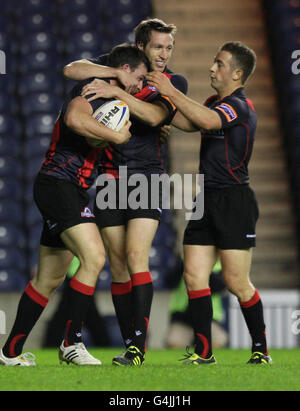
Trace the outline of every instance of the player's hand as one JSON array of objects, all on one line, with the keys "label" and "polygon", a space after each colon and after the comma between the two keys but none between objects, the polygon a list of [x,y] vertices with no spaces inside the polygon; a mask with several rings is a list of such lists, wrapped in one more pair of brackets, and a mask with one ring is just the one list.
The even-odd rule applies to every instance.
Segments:
[{"label": "player's hand", "polygon": [[115,92],[115,88],[109,84],[105,81],[98,79],[94,79],[92,82],[83,87],[81,95],[82,97],[86,97],[90,95],[92,95],[91,97],[86,100],[90,102],[99,98],[114,98]]},{"label": "player's hand", "polygon": [[161,127],[160,132],[160,143],[163,144],[167,142],[169,138],[171,129],[171,126],[167,125]]},{"label": "player's hand", "polygon": [[119,137],[118,142],[115,143],[118,144],[123,144],[128,142],[131,137],[131,133],[130,130],[129,130],[132,124],[129,120],[126,125],[123,126],[119,132]]},{"label": "player's hand", "polygon": [[147,80],[150,85],[155,87],[160,93],[161,94],[167,96],[171,93],[173,86],[170,81],[168,77],[164,74],[160,72],[154,71],[156,72],[151,72],[146,75]]},{"label": "player's hand", "polygon": [[136,80],[132,78],[132,74],[125,71],[126,70],[121,69],[117,69],[116,74],[117,72],[117,78],[120,83],[124,86],[126,92],[133,95],[134,94],[136,94],[139,90],[135,83],[136,83]]}]

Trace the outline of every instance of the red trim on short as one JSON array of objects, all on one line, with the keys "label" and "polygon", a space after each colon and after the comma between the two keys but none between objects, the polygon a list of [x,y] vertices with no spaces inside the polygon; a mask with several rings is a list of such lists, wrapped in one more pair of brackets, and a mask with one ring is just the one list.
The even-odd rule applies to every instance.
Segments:
[{"label": "red trim on short", "polygon": [[15,347],[18,342],[23,338],[27,336],[24,334],[17,334],[12,340],[9,346],[9,354],[10,358],[18,357],[17,356],[15,352]]},{"label": "red trim on short", "polygon": [[197,354],[201,356],[200,357],[205,359],[206,358],[209,351],[209,343],[207,338],[203,335],[199,333],[196,334],[201,341],[203,345],[203,350],[201,354]]},{"label": "red trim on short", "polygon": [[45,297],[36,290],[35,289],[32,285],[32,284],[31,280],[25,290],[25,293],[36,303],[45,308],[49,301],[49,299]]},{"label": "red trim on short", "polygon": [[84,284],[80,282],[75,278],[73,277],[70,282],[70,287],[74,290],[78,292],[86,295],[91,296],[93,295],[95,291],[95,287],[92,287]]},{"label": "red trim on short", "polygon": [[240,302],[240,306],[243,308],[249,308],[253,306],[259,302],[260,300],[260,296],[258,290],[255,290],[255,292],[253,296],[249,301],[245,302]]},{"label": "red trim on short", "polygon": [[133,287],[150,283],[152,283],[152,279],[150,271],[146,272],[132,274],[131,278],[132,280],[132,285]]},{"label": "red trim on short", "polygon": [[111,285],[111,294],[114,295],[124,295],[130,293],[132,290],[132,282],[130,279],[130,281],[123,283],[116,283],[112,282]]},{"label": "red trim on short", "polygon": [[208,288],[207,289],[191,291],[188,291],[188,293],[189,299],[193,299],[200,298],[211,295],[211,290],[212,289]]}]

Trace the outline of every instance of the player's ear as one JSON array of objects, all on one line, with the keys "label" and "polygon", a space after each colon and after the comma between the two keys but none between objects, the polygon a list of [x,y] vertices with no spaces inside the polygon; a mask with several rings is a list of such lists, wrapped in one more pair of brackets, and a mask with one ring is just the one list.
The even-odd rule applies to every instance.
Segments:
[{"label": "player's ear", "polygon": [[127,62],[125,65],[124,63],[121,67],[122,69],[129,73],[130,71],[131,73],[131,69],[129,64]]},{"label": "player's ear", "polygon": [[143,42],[140,41],[136,43],[137,48],[138,48],[143,51],[144,51],[144,46]]},{"label": "player's ear", "polygon": [[233,72],[233,73],[232,77],[234,81],[242,81],[243,71],[242,69],[235,69]]}]

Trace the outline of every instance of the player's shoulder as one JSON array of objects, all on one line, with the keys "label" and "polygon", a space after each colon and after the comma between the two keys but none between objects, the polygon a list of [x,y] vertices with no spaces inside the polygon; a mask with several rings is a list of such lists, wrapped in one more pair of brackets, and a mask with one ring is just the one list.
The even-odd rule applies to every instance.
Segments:
[{"label": "player's shoulder", "polygon": [[175,73],[168,68],[165,69],[164,74],[169,78],[174,87],[175,87],[185,94],[187,93],[188,87],[188,82],[186,78],[186,77],[181,74],[179,74]]}]

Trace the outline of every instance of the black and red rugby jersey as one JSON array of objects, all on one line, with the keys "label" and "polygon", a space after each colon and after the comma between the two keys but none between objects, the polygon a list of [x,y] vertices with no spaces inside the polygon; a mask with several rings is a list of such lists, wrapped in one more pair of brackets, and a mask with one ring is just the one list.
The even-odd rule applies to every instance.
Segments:
[{"label": "black and red rugby jersey", "polygon": [[200,153],[200,173],[204,175],[205,188],[221,188],[234,185],[249,184],[248,164],[252,153],[257,121],[256,113],[253,104],[246,96],[243,88],[239,88],[230,95],[219,101],[217,95],[210,97],[205,103],[206,106],[218,113],[222,121],[222,129],[218,130],[202,130],[202,141]]},{"label": "black and red rugby jersey", "polygon": [[[116,179],[118,176],[118,170],[120,166],[127,166],[127,171],[128,175],[139,173],[147,175],[156,174],[160,174],[164,172],[164,168],[161,156],[160,129],[162,125],[170,124],[176,113],[176,108],[168,97],[162,96],[155,87],[150,86],[145,80],[143,89],[133,97],[135,97],[146,102],[161,102],[167,107],[169,114],[164,123],[156,127],[152,127],[132,116],[130,119],[132,125],[130,129],[132,136],[128,143],[121,145],[112,144],[105,149],[101,158],[100,173],[107,173],[112,174]],[[164,73],[170,80],[175,87],[186,95],[188,87],[187,80],[181,75],[174,74],[167,68]],[[107,55],[104,55],[90,60],[91,62],[102,65],[106,65],[107,61]]]},{"label": "black and red rugby jersey", "polygon": [[[75,85],[68,95],[64,103],[54,126],[51,143],[46,153],[45,159],[40,170],[40,173],[52,176],[57,178],[71,181],[85,189],[90,188],[98,174],[98,170],[99,158],[103,152],[103,148],[96,148],[92,147],[87,143],[86,138],[75,133],[71,129],[67,127],[64,121],[64,117],[69,103],[72,99],[81,95],[82,87],[90,82],[95,78],[91,78]],[[90,103],[94,111],[108,100],[100,98]]]}]

